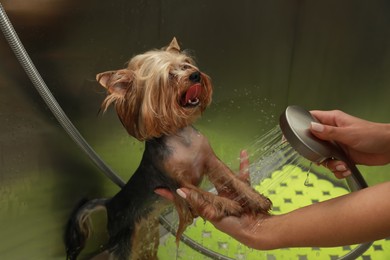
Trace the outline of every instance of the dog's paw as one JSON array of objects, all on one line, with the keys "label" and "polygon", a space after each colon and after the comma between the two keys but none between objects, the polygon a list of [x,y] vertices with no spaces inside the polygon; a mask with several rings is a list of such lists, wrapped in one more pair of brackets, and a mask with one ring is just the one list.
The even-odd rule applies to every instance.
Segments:
[{"label": "dog's paw", "polygon": [[238,201],[228,199],[228,198],[217,196],[214,194],[198,190],[192,190],[187,198],[191,205],[191,210],[204,217],[210,220],[217,220],[223,217],[228,216],[239,216],[243,213],[244,209],[243,208]]},{"label": "dog's paw", "polygon": [[270,199],[259,193],[254,190],[251,191],[253,192],[249,192],[245,198],[241,199],[243,202],[242,206],[246,209],[248,209],[252,212],[261,213],[269,213],[272,207],[272,203]]},{"label": "dog's paw", "polygon": [[231,185],[223,187],[221,191],[222,195],[230,199],[238,202],[244,209],[244,211],[251,213],[259,213],[268,214],[272,207],[272,203],[271,200],[256,191],[249,185],[238,180],[234,180],[236,181],[231,182]]},{"label": "dog's paw", "polygon": [[226,216],[239,216],[243,213],[243,208],[238,202],[230,200],[226,198],[217,196],[213,196],[213,202],[214,208],[217,214],[215,215],[219,218]]}]

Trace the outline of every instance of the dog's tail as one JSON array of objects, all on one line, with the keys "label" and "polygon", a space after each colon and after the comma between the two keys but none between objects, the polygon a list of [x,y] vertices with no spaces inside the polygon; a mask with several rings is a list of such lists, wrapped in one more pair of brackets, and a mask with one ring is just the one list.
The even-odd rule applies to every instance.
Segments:
[{"label": "dog's tail", "polygon": [[106,204],[109,199],[97,199],[89,200],[83,199],[75,208],[71,214],[71,215],[66,226],[64,240],[66,248],[67,258],[69,260],[75,260],[81,251],[85,246],[87,240],[91,233],[90,219],[89,217],[92,212],[102,209],[106,209]]}]

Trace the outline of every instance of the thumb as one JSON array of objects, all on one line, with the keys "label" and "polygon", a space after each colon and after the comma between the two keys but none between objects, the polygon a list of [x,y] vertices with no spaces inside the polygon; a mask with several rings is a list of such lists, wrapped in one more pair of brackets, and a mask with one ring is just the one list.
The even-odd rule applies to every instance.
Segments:
[{"label": "thumb", "polygon": [[340,139],[343,139],[341,135],[343,135],[342,134],[339,128],[337,127],[326,125],[319,123],[315,122],[311,122],[311,126],[310,130],[312,134],[319,138],[323,140],[332,141],[340,141]]}]

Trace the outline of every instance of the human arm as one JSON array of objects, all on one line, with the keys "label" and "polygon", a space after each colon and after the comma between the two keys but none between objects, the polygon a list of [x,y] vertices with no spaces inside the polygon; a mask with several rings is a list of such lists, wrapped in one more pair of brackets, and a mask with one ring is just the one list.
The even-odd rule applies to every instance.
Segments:
[{"label": "human arm", "polygon": [[[255,249],[266,250],[289,247],[323,247],[348,245],[366,242],[384,238],[390,236],[390,200],[386,200],[390,195],[390,181],[389,182],[370,187],[336,198],[297,209],[288,213],[280,215],[268,215],[264,214],[252,215],[244,214],[240,217],[228,216],[218,219],[211,219],[206,216],[212,216],[213,207],[207,203],[202,203],[198,200],[192,199],[196,196],[196,192],[186,188],[182,188],[177,191],[179,195],[186,199],[190,206],[203,217],[208,220],[218,229],[246,245]],[[240,163],[249,164],[245,160]]]},{"label": "human arm", "polygon": [[[320,139],[337,142],[344,150],[349,158],[356,164],[373,165],[383,165],[390,162],[390,124],[378,123],[372,122],[355,117],[338,110],[328,111],[320,111],[311,111],[312,115],[322,123],[312,123],[311,128],[311,132]],[[345,163],[337,160],[328,160],[323,164],[334,172],[337,177],[342,178],[350,174],[350,172]]]},{"label": "human arm", "polygon": [[[390,236],[390,200],[385,199],[390,196],[390,182],[377,185],[326,201],[314,204],[280,215],[259,215],[255,216],[245,215],[238,217],[230,216],[220,219],[208,219],[215,227],[233,237],[242,243],[252,248],[265,250],[289,247],[311,247],[315,246],[322,247],[347,245],[366,242],[383,238]],[[203,204],[196,204],[192,201],[193,191],[181,188],[178,195],[184,196],[189,204],[197,210],[201,216],[210,215],[205,213],[204,209],[211,210]]]}]

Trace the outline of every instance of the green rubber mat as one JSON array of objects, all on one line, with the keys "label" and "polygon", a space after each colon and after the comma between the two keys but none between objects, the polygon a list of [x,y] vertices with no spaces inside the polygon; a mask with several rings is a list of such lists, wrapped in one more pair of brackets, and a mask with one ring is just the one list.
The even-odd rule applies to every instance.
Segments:
[{"label": "green rubber mat", "polygon": [[[259,191],[269,197],[273,203],[273,209],[272,213],[276,215],[288,212],[295,209],[342,195],[347,194],[349,191],[345,188],[313,173],[304,172],[301,168],[289,165],[285,165],[281,170],[273,172],[271,176],[263,180],[260,186],[256,187]],[[264,251],[254,250],[249,248],[223,233],[215,229],[212,224],[205,222],[202,218],[197,218],[192,226],[186,229],[185,235],[196,241],[204,247],[208,249],[216,252],[231,259],[244,260],[254,260],[267,259],[265,260],[292,259],[302,260],[309,259],[337,259],[351,251],[355,246],[350,246],[330,248],[289,248],[276,250]],[[168,234],[161,238],[159,253],[159,258],[163,260],[179,259],[183,259],[187,260],[192,259],[212,259],[192,249],[182,242],[177,250],[174,235]],[[390,240],[385,239],[375,242],[359,259],[365,260],[390,259]]]}]

